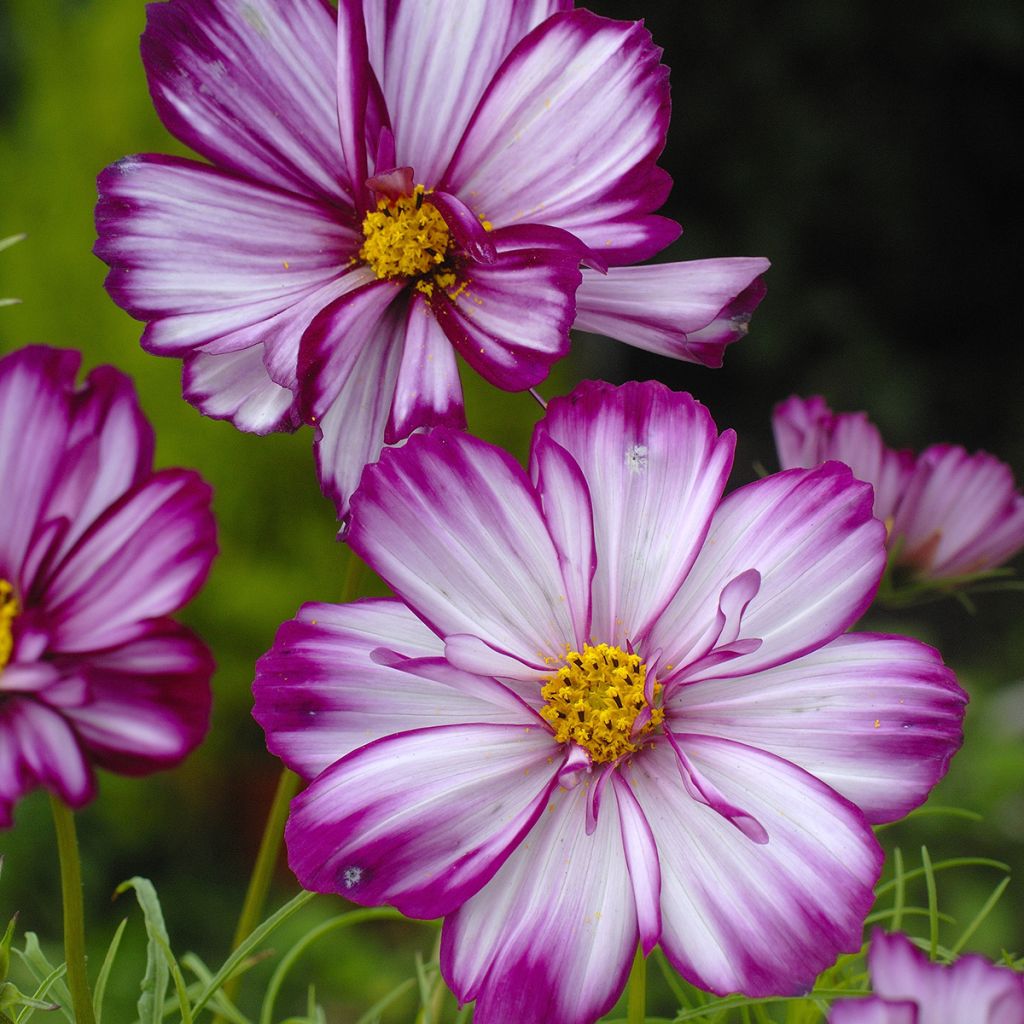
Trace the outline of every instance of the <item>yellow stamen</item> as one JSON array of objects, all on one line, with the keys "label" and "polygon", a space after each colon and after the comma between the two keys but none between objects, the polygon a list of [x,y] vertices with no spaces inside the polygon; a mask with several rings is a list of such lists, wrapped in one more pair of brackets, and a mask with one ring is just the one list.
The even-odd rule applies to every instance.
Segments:
[{"label": "yellow stamen", "polygon": [[366,215],[362,227],[365,240],[359,254],[360,258],[371,267],[379,279],[419,277],[441,266],[447,258],[450,246],[450,233],[444,220],[433,204],[422,202],[426,191],[423,185],[417,185],[411,196],[404,196],[394,201],[384,198],[378,201],[377,208]]},{"label": "yellow stamen", "polygon": [[[548,704],[540,710],[541,716],[553,727],[557,742],[575,742],[586,749],[595,763],[609,762],[641,748],[640,740],[664,720],[664,710],[652,706],[650,719],[634,738],[631,734],[637,717],[647,705],[644,695],[646,667],[638,656],[606,644],[585,645],[581,652],[569,651],[565,666],[543,686],[541,693]],[[661,684],[654,683],[654,697],[661,693]]]},{"label": "yellow stamen", "polygon": [[20,607],[12,585],[6,580],[0,578],[0,671],[6,666],[10,658],[13,648],[13,621],[19,612]]}]

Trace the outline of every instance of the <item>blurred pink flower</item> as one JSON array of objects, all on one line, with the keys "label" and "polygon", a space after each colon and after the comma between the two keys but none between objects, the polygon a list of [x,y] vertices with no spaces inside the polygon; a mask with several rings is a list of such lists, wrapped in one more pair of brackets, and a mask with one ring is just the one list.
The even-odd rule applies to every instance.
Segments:
[{"label": "blurred pink flower", "polygon": [[770,476],[722,498],[735,444],[697,401],[656,384],[587,384],[551,403],[534,434],[528,475],[505,452],[445,427],[414,436],[367,469],[353,502],[349,542],[398,595],[390,599],[305,606],[257,665],[255,713],[272,751],[311,782],[293,804],[287,834],[290,864],[303,886],[367,904],[391,903],[412,917],[445,917],[440,958],[445,979],[480,1024],[585,1024],[609,1010],[623,988],[638,940],[646,953],[659,943],[684,977],[703,988],[761,996],[802,990],[843,950],[858,949],[882,858],[870,824],[897,819],[924,800],[960,743],[964,695],[935,650],[905,637],[845,633],[870,602],[885,562],[883,527],[871,515],[870,489],[837,463]]},{"label": "blurred pink flower", "polygon": [[315,422],[320,481],[343,515],[364,465],[421,426],[465,426],[456,352],[490,383],[510,391],[534,387],[568,350],[570,327],[602,333],[672,357],[718,366],[725,346],[741,337],[763,293],[764,258],[738,258],[637,266],[677,238],[679,225],[652,212],[665,203],[672,181],[655,163],[664,146],[669,116],[668,72],[643,25],[600,18],[563,0],[341,1],[338,11],[322,0],[172,0],[150,6],[141,48],[154,103],[167,129],[213,164],[157,155],[130,156],[100,174],[96,253],[112,267],[106,285],[116,303],[147,324],[141,343],[150,352],[184,359],[184,396],[206,414],[259,434]]},{"label": "blurred pink flower", "polygon": [[936,580],[967,576],[997,567],[1024,548],[1024,496],[1017,490],[1010,467],[985,452],[970,454],[962,447],[943,444],[932,445],[915,458],[911,452],[890,450],[864,413],[833,413],[819,395],[804,400],[794,396],[776,406],[772,422],[781,467],[813,467],[830,458],[847,463],[856,477],[874,486],[874,513],[888,526],[888,545],[895,552],[896,564],[914,569],[921,576]]},{"label": "blurred pink flower", "polygon": [[933,963],[903,934],[887,934],[876,928],[873,934],[868,957],[869,970],[875,996],[864,999],[837,1001],[831,1011],[828,1024],[1024,1024],[1024,976],[976,955],[962,957],[949,966]]},{"label": "blurred pink flower", "polygon": [[128,775],[143,774],[175,765],[202,740],[208,725],[212,661],[206,648],[191,632],[168,617],[198,591],[216,551],[209,488],[195,473],[179,469],[152,470],[153,433],[142,415],[130,380],[110,367],[94,368],[81,388],[74,387],[80,356],[73,351],[30,346],[0,359],[0,491],[4,496],[4,513],[0,520],[0,826],[11,826],[14,803],[30,789],[44,785],[72,807],[81,807],[95,795],[94,765]]}]

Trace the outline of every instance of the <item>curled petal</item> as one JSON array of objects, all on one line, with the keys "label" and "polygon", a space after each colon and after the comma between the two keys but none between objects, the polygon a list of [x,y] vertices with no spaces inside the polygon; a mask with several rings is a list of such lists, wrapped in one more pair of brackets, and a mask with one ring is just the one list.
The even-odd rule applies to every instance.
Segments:
[{"label": "curled petal", "polygon": [[461,249],[476,263],[492,264],[497,261],[497,251],[494,244],[479,218],[456,196],[442,191],[435,191],[426,196],[426,201],[435,206],[444,219],[452,235]]},{"label": "curled petal", "polygon": [[628,784],[617,771],[613,779],[624,853],[636,904],[641,946],[645,956],[650,954],[661,935],[661,876],[657,849],[652,829]]}]

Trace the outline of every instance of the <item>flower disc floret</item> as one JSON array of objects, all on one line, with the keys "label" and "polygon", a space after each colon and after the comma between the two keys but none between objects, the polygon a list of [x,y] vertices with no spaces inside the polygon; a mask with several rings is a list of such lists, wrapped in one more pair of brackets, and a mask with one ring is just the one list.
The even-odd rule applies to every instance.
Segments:
[{"label": "flower disc floret", "polygon": [[19,611],[19,605],[13,587],[7,580],[0,578],[0,672],[8,664],[13,648],[13,621]]},{"label": "flower disc floret", "polygon": [[[584,645],[582,652],[570,651],[566,657],[566,665],[543,686],[541,693],[547,703],[539,713],[554,728],[557,742],[573,742],[586,749],[595,763],[609,762],[640,749],[638,741],[664,719],[662,708],[651,708],[649,720],[633,735],[634,724],[642,711],[648,706],[645,696],[646,666],[637,655],[628,653],[615,646],[602,643],[596,646]],[[660,694],[661,686],[655,682],[654,695]]]},{"label": "flower disc floret", "polygon": [[409,278],[421,276],[443,264],[447,256],[450,245],[449,229],[441,215],[433,205],[423,202],[426,191],[423,185],[417,185],[412,195],[402,196],[395,200],[384,198],[379,199],[375,210],[370,211],[364,219],[362,229],[365,241],[358,255],[372,268],[378,279]]}]

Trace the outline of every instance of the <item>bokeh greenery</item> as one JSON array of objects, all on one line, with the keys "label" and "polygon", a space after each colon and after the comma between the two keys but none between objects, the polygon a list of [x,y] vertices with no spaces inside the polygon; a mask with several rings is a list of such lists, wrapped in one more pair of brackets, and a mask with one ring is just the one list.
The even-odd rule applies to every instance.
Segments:
[{"label": "bokeh greenery", "polygon": [[[645,18],[673,70],[675,116],[664,161],[677,183],[668,211],[688,227],[669,258],[763,253],[773,260],[768,294],[749,338],[731,350],[721,371],[677,365],[586,336],[542,391],[559,394],[583,376],[656,377],[701,397],[721,425],[740,430],[736,483],[775,466],[768,425],[772,404],[790,393],[824,392],[836,408],[867,408],[893,444],[919,447],[940,439],[988,448],[1024,471],[1024,359],[1015,291],[1021,244],[1005,213],[1022,177],[1013,96],[1020,95],[1024,20],[1014,0],[980,0],[969,8],[952,0],[889,10],[837,0],[756,5],[742,0],[607,0],[590,6],[613,17]],[[137,344],[141,327],[111,303],[101,287],[105,268],[91,254],[96,173],[128,152],[186,152],[163,130],[150,105],[136,44],[146,18],[142,0],[0,0],[0,238],[24,230],[29,238],[0,255],[0,296],[18,296],[22,304],[0,310],[1,350],[32,342],[81,348],[88,366],[111,362],[135,377],[144,409],[157,427],[159,465],[195,466],[215,487],[221,553],[208,585],[184,616],[209,640],[218,661],[214,725],[206,745],[179,770],[144,781],[104,777],[100,799],[80,815],[90,934],[99,951],[122,916],[132,916],[128,936],[142,929],[126,898],[110,903],[116,884],[137,873],[153,879],[162,897],[172,943],[217,964],[226,951],[278,770],[249,714],[253,663],[302,602],[338,597],[346,565],[330,507],[315,487],[308,432],[257,439],[203,418],[180,399],[178,362],[144,355]],[[884,843],[914,852],[925,841],[936,858],[975,853],[1010,862],[1018,879],[970,943],[990,955],[1024,946],[1021,888],[1024,884],[1024,645],[1020,594],[979,597],[975,615],[954,603],[871,619],[870,626],[917,635],[939,646],[972,696],[965,747],[932,802],[974,809],[982,821],[926,815],[884,831]],[[416,950],[430,957],[433,932],[385,921],[326,940],[311,952],[305,969],[335,1022],[348,1022],[412,971]],[[20,925],[54,943],[60,932],[56,861],[47,804],[39,793],[18,807],[16,829],[1,837],[0,918],[20,910]],[[539,408],[526,396],[499,395],[466,376],[471,428],[521,454]],[[981,869],[940,879],[942,909],[965,923],[999,879]],[[131,1020],[137,975],[113,979],[110,993]],[[303,914],[298,930],[336,913],[341,901],[317,900]],[[282,869],[272,898],[276,906],[295,890]]]}]

